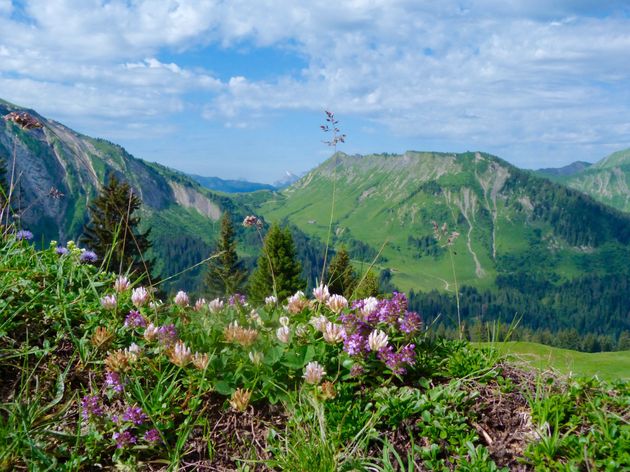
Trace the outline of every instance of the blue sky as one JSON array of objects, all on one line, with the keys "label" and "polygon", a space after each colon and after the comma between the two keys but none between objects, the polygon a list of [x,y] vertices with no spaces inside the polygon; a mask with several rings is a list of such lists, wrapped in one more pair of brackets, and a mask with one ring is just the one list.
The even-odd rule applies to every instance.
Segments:
[{"label": "blue sky", "polygon": [[342,2],[269,0],[34,0],[28,1],[0,0],[0,97],[34,109],[81,132],[123,144],[133,155],[197,174],[272,182],[288,171],[300,173],[315,166],[331,154],[319,129],[326,108],[335,111],[349,140],[340,149],[349,153],[400,152],[407,150],[488,151],[522,167],[533,168],[564,165],[575,160],[594,161],[614,151],[630,147],[630,2],[622,0],[467,0],[438,2],[415,0],[350,0]]}]

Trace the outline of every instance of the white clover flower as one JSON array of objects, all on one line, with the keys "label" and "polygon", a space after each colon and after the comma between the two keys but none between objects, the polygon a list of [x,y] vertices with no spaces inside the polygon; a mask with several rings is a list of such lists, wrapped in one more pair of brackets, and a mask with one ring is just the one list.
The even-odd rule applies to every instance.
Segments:
[{"label": "white clover flower", "polygon": [[251,351],[249,353],[249,358],[252,363],[257,366],[261,364],[263,359],[263,352]]},{"label": "white clover flower", "polygon": [[279,319],[279,322],[281,326],[285,327],[289,326],[289,322],[290,322],[289,318],[285,316],[281,316]]},{"label": "white clover flower", "polygon": [[290,339],[290,328],[287,326],[283,326],[279,328],[278,328],[276,332],[276,335],[278,339],[279,340],[283,343],[288,343]]},{"label": "white clover flower", "polygon": [[331,322],[326,322],[323,332],[323,337],[325,341],[332,344],[340,342],[344,339],[345,334],[345,330],[341,325],[335,324]]},{"label": "white clover flower", "polygon": [[301,312],[301,311],[308,306],[308,300],[302,291],[298,291],[287,299],[288,304],[287,305],[287,311],[292,314],[297,314]]},{"label": "white clover flower", "polygon": [[207,368],[209,361],[209,357],[207,353],[202,354],[198,352],[195,352],[192,356],[191,360],[194,366],[199,370],[204,370]]},{"label": "white clover flower", "polygon": [[327,305],[332,311],[338,314],[344,309],[348,307],[348,302],[346,298],[341,295],[334,294],[328,299]]},{"label": "white clover flower", "polygon": [[117,304],[117,299],[115,295],[111,294],[112,295],[107,295],[100,299],[100,304],[101,302],[102,307],[108,310],[112,310],[116,308]]},{"label": "white clover flower", "polygon": [[123,276],[119,276],[114,283],[114,290],[119,293],[121,293],[129,289],[130,285],[128,278]]},{"label": "white clover flower", "polygon": [[209,302],[208,306],[209,310],[213,313],[216,313],[222,310],[224,306],[224,302],[220,299],[216,298]]},{"label": "white clover flower", "polygon": [[130,344],[130,345],[126,350],[129,354],[131,358],[135,361],[141,353],[142,349],[135,342]]},{"label": "white clover flower", "polygon": [[204,299],[206,298],[200,298],[195,301],[194,309],[195,311],[199,311],[203,309],[207,304],[207,301]]},{"label": "white clover flower", "polygon": [[299,324],[295,330],[295,333],[297,337],[306,337],[308,334],[308,329],[306,325],[300,324],[300,326]]},{"label": "white clover flower", "polygon": [[174,298],[174,303],[179,306],[181,307],[185,307],[189,305],[189,298],[188,294],[184,291],[178,291],[175,297]]},{"label": "white clover flower", "polygon": [[146,288],[142,287],[137,288],[133,289],[131,299],[132,303],[138,308],[142,306],[146,305],[149,299],[149,293]]},{"label": "white clover flower", "polygon": [[386,333],[382,331],[377,329],[377,330],[372,331],[368,337],[368,345],[371,351],[375,352],[387,346],[388,341],[388,337]]},{"label": "white clover flower", "polygon": [[328,320],[324,315],[318,315],[320,316],[315,316],[310,319],[309,322],[315,329],[319,331],[323,331]]},{"label": "white clover flower", "polygon": [[265,304],[268,305],[275,305],[277,302],[277,297],[276,297],[272,295],[265,298]]},{"label": "white clover flower", "polygon": [[149,303],[149,307],[153,309],[159,309],[163,304],[163,302],[162,301],[158,299],[159,300],[152,301]]},{"label": "white clover flower", "polygon": [[317,362],[310,362],[306,365],[303,377],[307,383],[315,385],[319,384],[326,373],[321,365]]},{"label": "white clover flower", "polygon": [[159,328],[157,327],[152,323],[150,323],[145,329],[144,333],[143,337],[144,336],[145,340],[150,342],[156,339],[159,333]]},{"label": "white clover flower", "polygon": [[182,341],[177,341],[172,349],[169,354],[170,356],[171,362],[181,367],[183,367],[191,361],[192,357],[191,353],[191,349],[187,347]]},{"label": "white clover flower", "polygon": [[315,299],[321,303],[326,303],[330,297],[330,295],[329,290],[327,285],[320,284],[320,285],[313,289],[313,295]]},{"label": "white clover flower", "polygon": [[364,316],[367,316],[371,314],[377,309],[378,305],[379,302],[377,298],[373,297],[370,297],[363,300],[363,307],[361,311]]},{"label": "white clover flower", "polygon": [[261,317],[259,313],[254,309],[250,312],[249,317],[250,321],[255,324],[260,326],[264,325]]}]

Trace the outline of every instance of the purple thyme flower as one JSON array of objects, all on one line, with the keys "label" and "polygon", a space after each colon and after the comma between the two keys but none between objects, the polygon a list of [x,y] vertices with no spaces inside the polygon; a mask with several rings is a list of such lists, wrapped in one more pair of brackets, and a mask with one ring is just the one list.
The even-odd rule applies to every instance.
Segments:
[{"label": "purple thyme flower", "polygon": [[104,381],[105,388],[110,389],[117,393],[121,393],[123,390],[123,385],[120,378],[119,373],[111,371],[107,371],[105,378],[105,383]]},{"label": "purple thyme flower", "polygon": [[31,231],[25,230],[19,230],[16,234],[15,236],[17,240],[25,240],[29,241],[33,239],[33,234]]},{"label": "purple thyme flower", "polygon": [[405,374],[406,372],[404,365],[413,366],[415,363],[415,344],[408,344],[402,348],[399,352],[394,352],[392,346],[388,346],[380,350],[377,355],[380,360],[384,362],[389,369],[396,374],[401,375]]},{"label": "purple thyme flower", "polygon": [[389,300],[382,300],[379,305],[375,313],[378,313],[378,317],[381,322],[388,323],[394,323],[399,317],[399,316],[407,310],[407,300],[404,294],[405,293],[393,292],[393,297]]},{"label": "purple thyme flower", "polygon": [[407,311],[398,321],[400,330],[405,333],[409,334],[415,332],[419,330],[421,326],[421,317],[416,313]]},{"label": "purple thyme flower", "polygon": [[144,434],[144,440],[151,443],[156,443],[162,440],[159,433],[157,429],[154,428],[149,430]]},{"label": "purple thyme flower", "polygon": [[140,327],[145,328],[147,324],[145,319],[140,312],[135,310],[131,310],[127,316],[125,320],[124,325],[126,327],[132,328],[136,328]]},{"label": "purple thyme flower", "polygon": [[175,343],[178,338],[176,329],[174,324],[168,324],[163,326],[158,329],[158,338],[161,343],[168,346]]},{"label": "purple thyme flower", "polygon": [[81,402],[82,414],[83,418],[87,420],[91,416],[95,416],[99,417],[103,415],[104,411],[100,401],[100,397],[97,395],[87,395],[83,397]]},{"label": "purple thyme flower", "polygon": [[125,411],[122,416],[123,421],[127,421],[132,423],[136,425],[140,425],[149,418],[147,416],[140,407],[134,406],[129,406]]},{"label": "purple thyme flower", "polygon": [[60,256],[66,255],[70,252],[69,251],[66,247],[61,246],[57,246],[55,250],[56,254]]},{"label": "purple thyme flower", "polygon": [[246,306],[247,302],[247,300],[245,296],[237,293],[229,297],[229,305],[232,306],[240,305],[241,306]]},{"label": "purple thyme flower", "polygon": [[121,449],[132,444],[135,444],[137,441],[135,437],[129,430],[126,430],[122,432],[116,432],[113,434],[113,438],[117,445],[117,448]]},{"label": "purple thyme flower", "polygon": [[367,346],[367,342],[365,337],[358,333],[352,333],[354,334],[347,335],[344,340],[344,349],[348,354],[352,356],[356,356],[364,354],[366,350]]},{"label": "purple thyme flower", "polygon": [[94,263],[98,260],[96,253],[90,250],[85,250],[80,256],[80,261],[83,263]]}]

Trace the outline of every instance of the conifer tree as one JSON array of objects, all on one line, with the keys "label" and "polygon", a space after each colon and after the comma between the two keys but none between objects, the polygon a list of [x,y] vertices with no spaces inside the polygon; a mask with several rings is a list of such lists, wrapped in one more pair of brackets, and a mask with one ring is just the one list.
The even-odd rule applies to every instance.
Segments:
[{"label": "conifer tree", "polygon": [[105,269],[124,273],[129,267],[136,276],[146,272],[150,276],[153,263],[144,256],[151,245],[149,238],[150,229],[142,233],[137,229],[141,218],[134,214],[141,206],[141,200],[132,190],[126,182],[120,182],[113,173],[100,193],[91,203],[88,208],[89,221],[84,227],[81,242],[96,253],[106,262]]},{"label": "conifer tree", "polygon": [[345,247],[342,247],[331,260],[328,270],[329,277],[328,284],[330,293],[333,294],[343,295],[349,297],[354,290],[358,281],[350,263],[350,257]]},{"label": "conifer tree", "polygon": [[250,279],[249,290],[249,297],[256,302],[261,302],[268,296],[274,294],[274,278],[276,295],[281,302],[299,290],[305,290],[306,284],[301,275],[301,266],[296,257],[296,250],[292,236],[288,228],[281,229],[276,223],[270,229],[264,240],[262,253],[258,259],[257,266]]},{"label": "conifer tree", "polygon": [[[354,298],[358,299],[378,296],[380,293],[379,280],[377,276],[373,271],[369,271],[363,278],[362,280],[358,282],[355,288],[353,288],[354,294]],[[345,296],[348,298],[352,295],[352,291]]]},{"label": "conifer tree", "polygon": [[206,276],[206,286],[208,294],[212,297],[218,297],[226,295],[231,295],[238,292],[242,287],[247,274],[238,258],[236,250],[236,243],[234,239],[234,229],[230,218],[228,214],[224,213],[221,223],[221,232],[215,253],[219,253],[218,257],[209,261]]}]

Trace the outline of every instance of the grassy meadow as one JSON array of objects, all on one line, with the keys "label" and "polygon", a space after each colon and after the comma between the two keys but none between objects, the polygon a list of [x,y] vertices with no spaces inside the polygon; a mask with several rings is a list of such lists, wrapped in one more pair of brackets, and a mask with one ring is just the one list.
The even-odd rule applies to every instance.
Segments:
[{"label": "grassy meadow", "polygon": [[512,361],[541,370],[552,369],[563,375],[570,375],[576,377],[586,377],[597,376],[601,379],[611,381],[622,380],[626,381],[630,380],[630,351],[603,352],[591,353],[581,352],[553,347],[531,342],[498,342],[496,343],[475,343],[478,345],[495,349],[502,354],[508,355]]},{"label": "grassy meadow", "polygon": [[285,300],[270,299],[256,306],[240,295],[210,300],[196,299],[184,291],[164,299],[140,281],[99,270],[100,257],[71,244],[38,250],[29,242],[29,233],[6,231],[0,240],[0,444],[0,471],[42,470],[75,471],[100,469],[132,471],[227,470],[250,471],[446,471],[621,470],[630,467],[629,382],[608,383],[592,377],[567,383],[563,377],[521,368],[502,353],[500,345],[483,347],[431,337],[419,315],[408,310],[404,294],[350,301],[321,287],[308,296],[299,292]]}]

